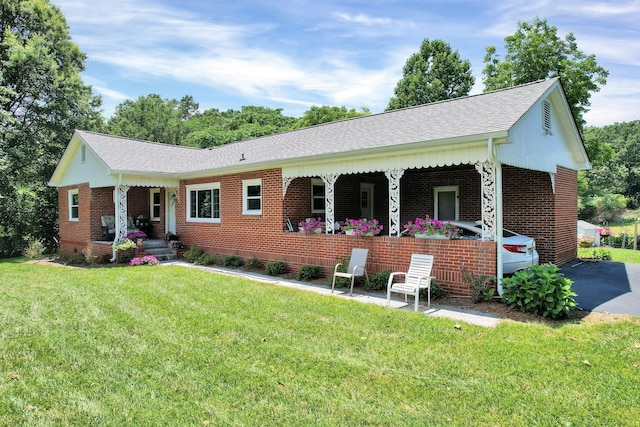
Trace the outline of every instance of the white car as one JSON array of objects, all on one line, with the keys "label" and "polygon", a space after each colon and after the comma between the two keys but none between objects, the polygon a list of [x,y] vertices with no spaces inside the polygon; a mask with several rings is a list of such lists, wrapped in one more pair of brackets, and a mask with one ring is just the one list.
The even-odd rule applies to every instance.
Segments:
[{"label": "white car", "polygon": [[[539,263],[539,256],[535,248],[535,239],[504,229],[503,230],[502,250],[503,260],[503,274],[512,274],[516,271],[526,268],[531,265]],[[482,239],[482,228],[481,223],[468,221],[451,221],[451,223],[457,226],[460,230],[460,239]]]}]

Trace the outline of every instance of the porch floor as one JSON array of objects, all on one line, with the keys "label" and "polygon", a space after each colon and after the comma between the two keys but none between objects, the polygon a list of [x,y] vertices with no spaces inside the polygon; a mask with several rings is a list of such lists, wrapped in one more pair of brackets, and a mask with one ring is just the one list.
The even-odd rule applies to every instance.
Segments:
[{"label": "porch floor", "polygon": [[[231,276],[245,278],[265,283],[301,290],[314,292],[319,294],[353,300],[359,302],[386,306],[387,301],[385,295],[370,293],[356,289],[350,297],[347,289],[336,289],[332,294],[330,286],[319,285],[249,272],[240,271],[213,266],[199,266],[179,260],[171,260],[160,263],[164,265],[171,265],[198,269]],[[419,312],[429,316],[446,318],[484,327],[495,327],[501,319],[490,314],[469,310],[463,310],[453,307],[438,305],[432,301],[431,308],[427,307],[426,303],[421,300],[419,306]],[[396,309],[403,309],[413,311],[414,304],[410,298],[408,304],[402,299],[392,297],[390,307]]]}]

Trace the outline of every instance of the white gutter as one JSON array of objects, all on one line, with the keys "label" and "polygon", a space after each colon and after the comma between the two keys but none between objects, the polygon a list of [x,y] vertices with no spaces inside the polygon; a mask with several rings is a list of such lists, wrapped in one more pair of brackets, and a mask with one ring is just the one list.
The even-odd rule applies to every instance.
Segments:
[{"label": "white gutter", "polygon": [[118,211],[119,193],[118,195],[119,189],[122,183],[122,175],[121,172],[118,176],[118,185],[115,187],[113,196],[114,198],[115,226],[115,234],[114,241],[112,245],[112,257],[109,262],[115,262],[117,258],[117,253],[114,247],[117,242],[119,237],[120,223],[120,216]]},{"label": "white gutter", "polygon": [[495,179],[495,214],[496,218],[495,229],[496,255],[496,264],[497,269],[496,274],[498,295],[502,297],[503,291],[503,287],[501,281],[503,277],[503,256],[502,251],[503,229],[503,216],[502,201],[503,197],[502,172],[501,164],[496,158],[494,151],[495,147],[491,136],[488,141],[488,150],[489,158],[495,166],[496,170]]}]

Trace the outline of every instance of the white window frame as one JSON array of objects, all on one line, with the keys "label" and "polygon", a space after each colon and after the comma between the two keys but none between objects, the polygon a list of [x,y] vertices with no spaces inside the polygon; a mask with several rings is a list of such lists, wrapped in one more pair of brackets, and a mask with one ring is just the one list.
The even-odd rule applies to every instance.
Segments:
[{"label": "white window frame", "polygon": [[[262,215],[262,179],[258,178],[259,179],[242,180],[242,189],[243,193],[242,198],[242,215]],[[260,186],[260,196],[248,196],[248,188],[252,186]],[[256,199],[260,201],[260,209],[249,209],[249,200],[256,200]]]},{"label": "white window frame", "polygon": [[[150,204],[150,213],[149,217],[151,221],[160,221],[161,217],[160,215],[161,211],[161,203],[160,190],[159,188],[155,188],[149,190],[150,198],[149,202]],[[158,206],[158,216],[154,216],[154,208]],[[158,196],[158,204],[154,203],[154,195],[157,194]]]},{"label": "white window frame", "polygon": [[[311,213],[325,213],[326,209],[326,190],[324,181],[322,179],[314,178],[311,181]],[[314,196],[314,187],[323,187],[323,191],[322,200],[325,205],[325,209],[314,209],[315,203],[313,202],[317,199],[320,199],[320,196]]]},{"label": "white window frame", "polygon": [[454,191],[455,195],[455,221],[459,220],[459,186],[440,186],[438,187],[434,187],[434,219],[439,219],[438,216],[439,207],[438,204],[438,196],[440,192],[449,192]]},{"label": "white window frame", "polygon": [[[221,217],[221,206],[219,207],[218,212],[218,217],[206,218],[191,217],[191,192],[195,191],[212,190],[210,191],[218,190],[219,200],[220,206],[222,202],[222,198],[220,190],[220,182],[214,182],[212,183],[208,183],[189,185],[185,185],[186,199],[186,222],[213,223],[221,223],[220,215]],[[212,206],[212,215],[215,211]]]},{"label": "white window frame", "polygon": [[[79,190],[77,189],[70,189],[72,190],[68,190],[68,194],[69,216],[69,221],[79,221],[79,211],[80,213],[79,207],[80,203],[79,198]],[[74,196],[77,196],[77,204],[73,204],[73,200]],[[74,206],[76,209],[76,216],[73,215],[73,210]]]}]

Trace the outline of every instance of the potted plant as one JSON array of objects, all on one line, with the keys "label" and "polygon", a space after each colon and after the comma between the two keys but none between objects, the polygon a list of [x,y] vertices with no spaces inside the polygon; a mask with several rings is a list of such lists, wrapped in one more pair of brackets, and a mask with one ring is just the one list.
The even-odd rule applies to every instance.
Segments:
[{"label": "potted plant", "polygon": [[146,239],[147,237],[146,233],[140,230],[131,230],[129,231],[128,231],[126,239],[130,240],[135,242],[136,241],[140,239]]},{"label": "potted plant", "polygon": [[167,231],[163,236],[163,240],[166,242],[174,241],[178,241],[179,240],[179,236],[173,232],[171,231]]},{"label": "potted plant", "polygon": [[137,248],[137,244],[133,241],[127,238],[123,241],[117,242],[119,243],[114,244],[113,248],[116,253],[116,256],[119,263],[125,263],[130,261],[133,257]]},{"label": "potted plant", "polygon": [[345,234],[349,235],[362,236],[373,236],[378,234],[382,231],[383,227],[378,220],[374,219],[368,220],[366,218],[358,219],[353,219],[345,218],[345,225],[341,226],[341,230],[345,232]]},{"label": "potted plant", "polygon": [[431,219],[427,216],[425,217],[419,217],[412,221],[407,222],[404,226],[406,233],[418,238],[445,239],[452,239],[460,237],[460,230],[453,224],[447,221],[442,221],[435,219]]},{"label": "potted plant", "polygon": [[583,235],[578,236],[578,246],[583,248],[587,248],[592,247],[595,241],[595,237]]},{"label": "potted plant", "polygon": [[298,224],[300,232],[307,234],[316,234],[321,233],[324,229],[326,224],[327,223],[320,218],[307,218],[307,219],[299,222]]}]

